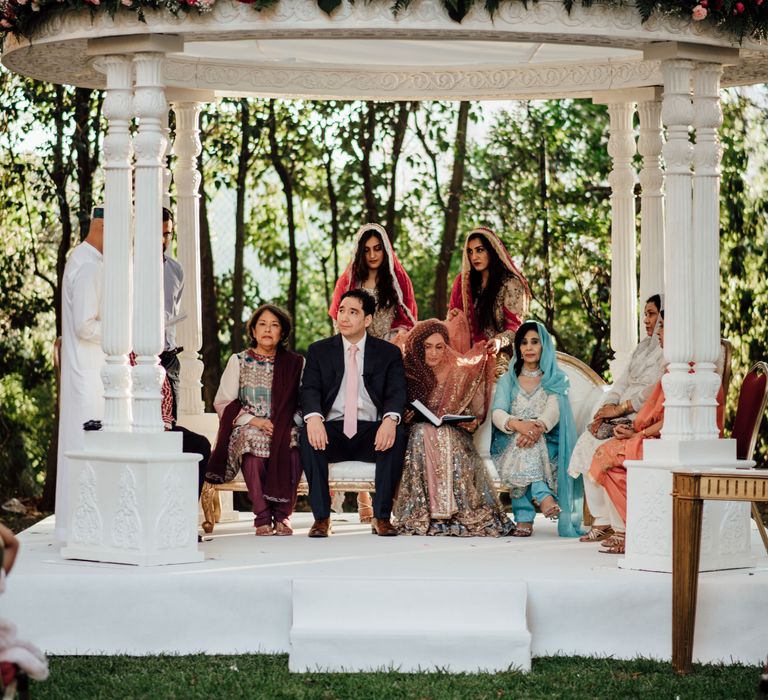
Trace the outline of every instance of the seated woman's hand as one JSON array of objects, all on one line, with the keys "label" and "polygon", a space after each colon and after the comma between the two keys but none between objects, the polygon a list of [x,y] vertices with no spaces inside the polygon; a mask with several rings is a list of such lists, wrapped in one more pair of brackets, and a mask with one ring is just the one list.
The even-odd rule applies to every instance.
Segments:
[{"label": "seated woman's hand", "polygon": [[472,421],[458,423],[457,426],[469,432],[469,433],[473,433],[478,429],[479,424],[477,419],[473,419]]},{"label": "seated woman's hand", "polygon": [[637,433],[631,425],[619,424],[614,429],[614,437],[618,439],[628,439],[634,436]]},{"label": "seated woman's hand", "polygon": [[597,417],[589,424],[588,428],[591,434],[595,437],[597,437],[597,433],[599,429],[603,422],[603,419]]},{"label": "seated woman's hand", "polygon": [[448,311],[447,319],[449,320],[454,318],[458,316],[460,312],[461,311],[457,308],[453,308]]},{"label": "seated woman's hand", "polygon": [[594,415],[594,420],[606,420],[620,416],[622,414],[619,406],[615,404],[603,404]]},{"label": "seated woman's hand", "polygon": [[541,436],[544,431],[544,425],[537,421],[518,421],[515,430],[518,435],[516,442],[517,447],[528,448],[533,446]]},{"label": "seated woman's hand", "polygon": [[259,429],[267,435],[271,437],[273,433],[274,428],[273,424],[270,419],[262,418],[252,418],[248,424]]},{"label": "seated woman's hand", "polygon": [[488,340],[486,344],[486,350],[489,355],[497,355],[501,348],[501,340],[495,337]]}]

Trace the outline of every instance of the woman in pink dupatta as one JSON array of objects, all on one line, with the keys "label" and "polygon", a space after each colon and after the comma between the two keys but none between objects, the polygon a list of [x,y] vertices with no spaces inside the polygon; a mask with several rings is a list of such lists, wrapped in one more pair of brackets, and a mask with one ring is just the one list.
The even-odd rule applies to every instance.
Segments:
[{"label": "woman in pink dupatta", "polygon": [[[651,394],[637,414],[631,425],[617,425],[614,431],[615,437],[602,444],[596,451],[591,464],[587,478],[605,489],[608,500],[613,535],[602,542],[603,553],[614,554],[623,554],[625,550],[625,539],[627,504],[627,471],[624,465],[626,460],[642,460],[644,440],[660,438],[664,420],[664,405],[665,397],[661,379],[656,384]],[[717,424],[722,438],[724,422],[724,403],[723,390],[721,385],[717,398]],[[659,340],[662,347],[664,340],[664,313],[662,309],[660,321]]]},{"label": "woman in pink dupatta", "polygon": [[449,320],[460,314],[466,316],[470,332],[470,344],[459,338],[451,338],[454,349],[460,352],[468,350],[471,344],[482,342],[495,353],[505,349],[511,349],[515,333],[526,316],[531,297],[528,283],[498,236],[487,227],[477,227],[468,234],[463,250],[461,271],[454,280],[449,307]]},{"label": "woman in pink dupatta", "polygon": [[481,343],[466,354],[458,354],[450,347],[448,327],[443,322],[432,319],[417,324],[405,340],[404,362],[410,402],[418,399],[439,418],[447,414],[475,416],[466,422],[436,426],[426,420],[419,412],[407,411],[406,418],[411,424],[401,484],[393,516],[402,534],[472,536],[504,536],[515,528],[504,511],[485,467],[473,443],[472,434],[484,417],[489,405],[494,365],[493,359]]},{"label": "woman in pink dupatta", "polygon": [[389,341],[399,330],[409,330],[416,323],[418,312],[413,288],[410,278],[395,254],[385,229],[378,224],[370,223],[362,226],[357,232],[355,254],[335,284],[329,315],[336,321],[341,296],[350,289],[363,288],[376,299],[377,306],[373,321],[368,330],[369,334]]}]

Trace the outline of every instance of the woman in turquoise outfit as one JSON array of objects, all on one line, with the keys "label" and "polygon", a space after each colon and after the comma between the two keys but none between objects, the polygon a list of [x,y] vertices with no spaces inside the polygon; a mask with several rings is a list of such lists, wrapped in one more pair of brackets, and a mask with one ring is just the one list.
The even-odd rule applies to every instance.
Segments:
[{"label": "woman in turquoise outfit", "polygon": [[558,534],[566,538],[581,535],[583,488],[581,478],[573,479],[567,471],[570,456],[577,438],[573,417],[568,398],[569,381],[567,375],[558,367],[555,349],[549,334],[542,324],[528,320],[517,330],[514,340],[514,362],[497,384],[493,405],[494,432],[491,448],[491,455],[502,482],[511,489],[513,511],[517,525],[515,536],[528,536],[532,534],[535,514],[534,499],[538,502],[544,516],[558,520]]}]

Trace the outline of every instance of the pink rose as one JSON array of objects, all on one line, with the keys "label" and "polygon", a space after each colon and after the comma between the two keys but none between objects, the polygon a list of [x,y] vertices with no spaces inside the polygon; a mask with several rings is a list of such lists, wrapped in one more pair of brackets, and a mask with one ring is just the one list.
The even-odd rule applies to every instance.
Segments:
[{"label": "pink rose", "polygon": [[707,8],[708,6],[708,0],[701,0],[701,2],[699,3],[702,7]]},{"label": "pink rose", "polygon": [[737,2],[735,6],[735,11],[737,14],[741,14],[744,12],[745,8],[744,4],[740,2]]},{"label": "pink rose", "polygon": [[755,0],[756,5],[758,6],[762,5],[763,1],[764,0]]},{"label": "pink rose", "polygon": [[707,9],[703,6],[699,4],[694,7],[692,11],[692,19],[695,21],[700,21],[706,18],[708,13]]},{"label": "pink rose", "polygon": [[11,24],[8,20],[4,19],[0,20],[0,26],[2,26],[4,28],[11,28],[12,25]]}]

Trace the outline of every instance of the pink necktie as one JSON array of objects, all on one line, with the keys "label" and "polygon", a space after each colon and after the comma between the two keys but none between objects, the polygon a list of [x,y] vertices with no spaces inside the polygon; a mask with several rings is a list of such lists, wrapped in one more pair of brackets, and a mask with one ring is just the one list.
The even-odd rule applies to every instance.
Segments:
[{"label": "pink necktie", "polygon": [[357,430],[358,392],[359,377],[357,360],[356,356],[359,349],[356,345],[351,344],[349,348],[350,357],[346,380],[346,388],[343,433],[350,439],[356,434]]}]

